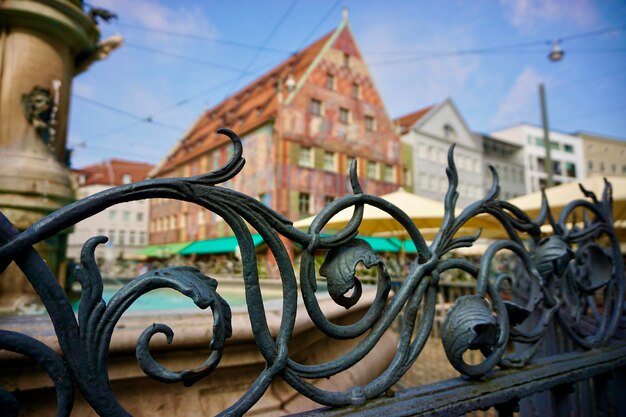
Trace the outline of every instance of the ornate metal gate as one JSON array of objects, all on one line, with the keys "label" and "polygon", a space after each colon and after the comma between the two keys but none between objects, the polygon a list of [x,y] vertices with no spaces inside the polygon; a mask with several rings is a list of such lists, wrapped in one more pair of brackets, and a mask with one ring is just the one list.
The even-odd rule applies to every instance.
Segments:
[{"label": "ornate metal gate", "polygon": [[[441,228],[430,247],[407,215],[383,199],[361,192],[354,162],[349,172],[354,194],[337,199],[321,211],[307,233],[295,229],[290,221],[251,197],[217,185],[236,176],[244,165],[242,143],[234,132],[222,128],[235,147],[229,163],[214,172],[187,178],[155,179],[113,188],[65,206],[21,233],[0,213],[0,260],[2,270],[14,260],[28,278],[51,317],[62,355],[28,335],[0,329],[0,348],[24,354],[44,368],[56,385],[59,416],[71,414],[75,386],[99,415],[128,415],[111,390],[107,367],[109,344],[118,319],[138,297],[156,288],[172,288],[191,298],[200,309],[210,308],[214,317],[210,355],[200,366],[179,372],[171,371],[154,360],[148,347],[152,337],[160,332],[171,340],[174,332],[164,323],[146,328],[137,341],[136,354],[140,366],[147,375],[162,382],[191,385],[215,370],[232,333],[230,307],[219,294],[217,281],[190,267],[170,267],[149,272],[130,281],[106,304],[102,299],[103,281],[94,258],[95,247],[108,239],[100,235],[86,241],[76,273],[83,290],[77,317],[57,280],[31,246],[117,203],[148,198],[171,198],[195,203],[221,216],[233,230],[241,248],[247,307],[256,343],[267,364],[247,393],[222,413],[226,415],[241,415],[256,403],[278,375],[303,395],[323,405],[351,408],[319,411],[327,414],[384,412],[399,415],[408,398],[419,406],[411,413],[436,412],[453,414],[494,405],[507,414],[519,398],[572,381],[572,377],[553,380],[551,384],[524,390],[515,379],[520,371],[500,371],[494,378],[510,378],[493,392],[509,387],[508,395],[475,397],[460,408],[434,409],[430,400],[448,390],[461,399],[460,384],[471,387],[497,367],[505,369],[526,367],[552,324],[557,324],[576,345],[584,349],[606,347],[621,319],[624,288],[624,268],[613,225],[611,185],[607,182],[601,199],[582,188],[587,199],[574,200],[563,209],[558,219],[553,218],[546,199],[538,219],[534,220],[518,208],[499,199],[498,173],[492,168],[494,182],[488,194],[455,216],[458,178],[451,147],[448,155],[446,209]],[[387,392],[417,359],[433,326],[439,279],[444,270],[461,269],[475,278],[476,294],[459,297],[447,314],[442,329],[442,343],[450,363],[470,381],[370,402]],[[419,260],[391,296],[392,283],[385,265],[364,241],[355,238],[366,204],[380,208],[399,222],[418,249]],[[299,289],[311,320],[328,338],[347,339],[364,336],[355,348],[334,361],[314,365],[299,364],[290,358],[288,347],[294,326],[299,282],[279,235],[303,247]],[[340,393],[320,390],[306,380],[330,377],[362,360],[401,313],[400,337],[392,362],[382,374],[367,384]],[[314,255],[317,250],[329,250],[319,273],[327,278],[329,294],[337,304],[349,308],[357,302],[363,289],[354,272],[358,263],[377,268],[377,296],[366,314],[355,324],[337,325],[325,318],[317,301]],[[255,248],[247,223],[261,235],[276,259],[281,276],[283,296],[281,326],[276,338],[270,334],[259,287]],[[454,237],[469,220],[481,215],[492,215],[509,235],[507,240],[493,241],[477,266],[466,260],[445,258],[452,249],[472,246],[479,236]],[[581,379],[603,373],[615,366],[625,366],[623,344],[563,359],[564,367]],[[504,249],[512,252],[520,264],[516,273],[491,274],[490,263],[496,254]],[[331,236],[321,236],[322,227],[340,210],[354,205],[354,217],[343,230]],[[7,391],[0,391],[2,415],[17,415],[17,401]],[[525,301],[503,299],[501,291],[507,287],[525,288]],[[480,350],[485,358],[480,364],[466,364],[462,355],[469,349]],[[542,239],[540,226],[547,221],[553,228],[552,236]],[[575,364],[584,358],[588,372],[575,372]],[[510,343],[525,345],[525,349],[507,353]],[[544,370],[557,369],[546,363]]]}]

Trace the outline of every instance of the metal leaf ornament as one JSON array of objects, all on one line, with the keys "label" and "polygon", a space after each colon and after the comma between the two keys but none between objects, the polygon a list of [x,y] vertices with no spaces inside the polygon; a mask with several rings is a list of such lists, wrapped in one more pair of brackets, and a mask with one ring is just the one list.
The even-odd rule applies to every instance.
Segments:
[{"label": "metal leaf ornament", "polygon": [[[388,280],[389,276],[386,268],[381,258],[377,255],[366,241],[359,239],[352,239],[343,246],[329,251],[320,269],[320,274],[328,279],[328,292],[333,300],[347,309],[357,303],[360,298],[362,291],[362,287],[361,283],[355,274],[357,266],[361,261],[367,268],[378,266],[379,270],[379,277]],[[345,293],[354,288],[352,295],[345,297]]]},{"label": "metal leaf ornament", "polygon": [[499,333],[499,327],[486,300],[478,295],[469,295],[458,298],[453,306],[448,312],[442,326],[442,333],[441,337],[445,352],[452,365],[461,372],[471,377],[481,377],[484,372],[480,372],[475,375],[467,373],[467,367],[463,359],[463,353],[469,349],[475,350],[480,349],[486,356],[496,344]]}]

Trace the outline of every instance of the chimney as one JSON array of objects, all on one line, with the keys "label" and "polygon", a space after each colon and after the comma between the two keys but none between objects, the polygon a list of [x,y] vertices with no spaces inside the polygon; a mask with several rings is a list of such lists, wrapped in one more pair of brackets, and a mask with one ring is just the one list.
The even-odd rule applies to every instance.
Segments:
[{"label": "chimney", "polygon": [[348,21],[349,13],[349,11],[347,7],[343,7],[342,10],[342,20],[346,22]]}]

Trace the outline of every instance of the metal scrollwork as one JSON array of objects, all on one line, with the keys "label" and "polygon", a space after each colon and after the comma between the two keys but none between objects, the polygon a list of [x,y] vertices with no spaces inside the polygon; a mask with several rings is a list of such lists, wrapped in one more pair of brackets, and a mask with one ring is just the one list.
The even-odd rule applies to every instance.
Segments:
[{"label": "metal scrollwork", "polygon": [[[611,186],[607,183],[601,201],[583,188],[583,193],[592,200],[575,200],[563,209],[558,221],[553,218],[546,198],[541,214],[534,220],[516,207],[499,199],[498,175],[492,167],[493,184],[487,195],[456,214],[458,178],[451,146],[446,173],[449,181],[442,226],[430,246],[406,213],[381,198],[363,193],[357,179],[355,161],[349,171],[354,194],[334,200],[319,213],[307,233],[295,229],[290,221],[253,198],[218,185],[238,175],[244,164],[242,142],[232,130],[220,130],[232,140],[234,152],[224,168],[194,177],[150,180],[109,189],[64,207],[20,233],[0,214],[0,270],[15,260],[38,293],[51,318],[64,359],[48,347],[25,335],[0,330],[0,348],[26,354],[42,365],[57,384],[58,415],[68,415],[72,406],[74,385],[99,415],[128,415],[110,389],[106,362],[113,331],[123,312],[141,295],[156,288],[172,288],[191,298],[200,309],[210,308],[214,317],[210,356],[198,367],[174,373],[154,360],[148,342],[159,332],[171,343],[174,333],[166,324],[156,323],[144,330],[137,343],[136,352],[140,368],[150,377],[163,382],[190,385],[210,374],[218,365],[232,332],[230,307],[218,293],[217,281],[190,267],[164,268],[141,275],[123,287],[107,304],[102,299],[103,281],[93,256],[97,245],[106,242],[106,237],[93,237],[85,243],[76,273],[82,289],[78,318],[74,316],[70,303],[43,260],[31,246],[117,203],[148,198],[170,198],[195,203],[221,216],[235,233],[241,250],[246,301],[255,340],[267,366],[243,396],[224,411],[224,415],[242,415],[257,402],[278,375],[300,393],[321,404],[336,406],[357,405],[386,392],[418,358],[432,330],[441,274],[454,269],[463,270],[476,280],[475,294],[458,298],[442,323],[442,345],[452,365],[469,378],[482,378],[496,367],[524,366],[532,357],[551,324],[557,322],[574,342],[586,349],[605,344],[614,333],[622,310],[624,268],[613,228]],[[385,264],[364,241],[356,238],[366,204],[382,209],[402,225],[419,252],[418,260],[391,296],[391,281]],[[300,269],[300,292],[310,320],[328,337],[336,339],[361,338],[350,351],[326,363],[306,364],[290,359],[288,344],[292,337],[297,307],[298,280],[280,235],[303,247]],[[365,385],[340,392],[324,390],[310,383],[311,379],[328,378],[355,365],[371,351],[395,320],[400,320],[399,339],[392,361],[384,372]],[[278,264],[282,284],[283,300],[280,327],[276,337],[270,333],[260,291],[256,254],[249,226],[261,235]],[[377,269],[377,294],[365,314],[352,324],[336,324],[324,316],[316,296],[318,274],[326,278],[329,295],[338,304],[348,309],[360,300],[363,287],[356,274],[358,264]],[[447,256],[453,249],[472,246],[480,235],[456,237],[457,232],[478,215],[493,216],[506,232],[509,239],[493,241],[478,264]],[[342,230],[332,235],[321,235],[324,225],[339,211],[354,206],[354,216]],[[495,256],[506,249],[517,261],[515,270],[493,274],[490,265]],[[524,299],[504,299],[504,287],[523,286],[527,291]],[[462,357],[467,350],[480,350],[485,358],[479,364],[467,364]],[[510,340],[529,346],[522,353],[507,353]],[[16,402],[0,391],[0,405],[15,409]],[[326,250],[325,261],[317,272],[314,255]],[[545,239],[540,228],[546,221],[552,226],[553,234]]]}]

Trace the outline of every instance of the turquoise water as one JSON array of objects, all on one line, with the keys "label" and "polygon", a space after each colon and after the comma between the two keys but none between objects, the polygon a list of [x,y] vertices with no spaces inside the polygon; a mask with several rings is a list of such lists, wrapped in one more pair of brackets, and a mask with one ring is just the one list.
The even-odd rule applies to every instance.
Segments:
[{"label": "turquoise water", "polygon": [[[127,311],[169,310],[186,309],[195,309],[200,310],[191,299],[183,295],[176,291],[168,289],[158,289],[149,292],[138,298]],[[224,292],[220,291],[220,295],[226,300],[231,308],[246,306],[245,297],[243,292],[238,293],[234,291],[230,292]],[[109,301],[120,288],[105,288],[103,292],[103,298],[105,302]],[[79,299],[72,301],[72,306],[74,311],[78,311]],[[280,297],[279,293],[272,296],[264,296],[264,300],[275,299]]]}]

